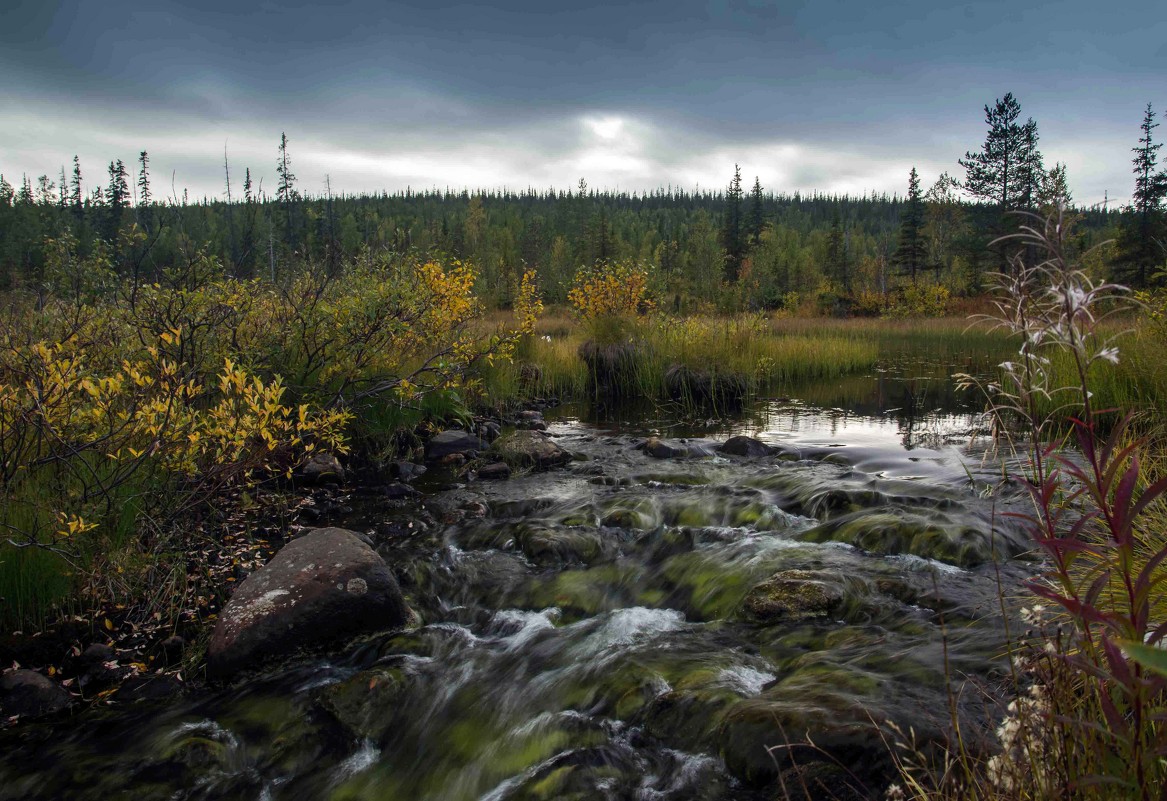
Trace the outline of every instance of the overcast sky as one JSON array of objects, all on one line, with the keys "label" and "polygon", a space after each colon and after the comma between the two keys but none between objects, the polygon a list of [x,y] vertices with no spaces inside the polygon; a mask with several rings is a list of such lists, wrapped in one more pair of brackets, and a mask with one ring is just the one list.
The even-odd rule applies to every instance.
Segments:
[{"label": "overcast sky", "polygon": [[956,158],[981,147],[986,131],[983,106],[1011,91],[1038,126],[1047,165],[1065,161],[1076,201],[1126,200],[1132,191],[1131,156],[1147,101],[1161,114],[1167,109],[1167,11],[1160,0],[1033,2],[820,0],[804,3],[733,0],[614,3],[513,0],[492,3],[269,1],[172,2],[0,0],[0,171],[13,183],[45,173],[54,179],[79,154],[88,189],[107,180],[106,164],[118,157],[131,166],[142,149],[150,152],[155,193],[222,196],[224,145],[238,192],[245,166],[273,190],[278,139],[286,131],[299,189],[320,194],[329,175],[333,191],[364,192],[405,188],[573,187],[582,176],[593,188],[724,187],[738,162],[749,184],[757,174],[768,191],[905,192],[908,169],[918,166],[926,188],[943,170],[964,178]]}]

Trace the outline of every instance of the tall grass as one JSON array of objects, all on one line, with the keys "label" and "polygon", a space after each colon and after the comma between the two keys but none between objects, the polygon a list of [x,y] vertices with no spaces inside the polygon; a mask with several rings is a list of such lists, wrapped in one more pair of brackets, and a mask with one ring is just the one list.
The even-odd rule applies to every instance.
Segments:
[{"label": "tall grass", "polygon": [[590,366],[584,354],[592,345],[611,354],[621,353],[625,364],[614,377],[618,385],[606,388],[624,396],[663,399],[670,397],[669,371],[680,366],[711,380],[731,379],[748,393],[763,391],[791,381],[840,376],[871,368],[879,358],[879,347],[859,331],[820,332],[783,330],[757,314],[732,317],[697,316],[680,318],[661,315],[642,317],[600,317],[583,324],[554,316],[539,323],[532,338],[519,348],[514,366],[501,366],[488,379],[492,398],[514,391],[563,398],[583,398],[597,391],[599,382],[594,364]]},{"label": "tall grass", "polygon": [[[1012,669],[1009,701],[991,735],[973,730],[954,716],[952,746],[937,760],[927,760],[907,737],[900,744],[900,782],[888,789],[887,798],[952,799],[1159,799],[1167,797],[1167,660],[1163,647],[1167,629],[1167,604],[1162,600],[1167,547],[1162,457],[1143,460],[1153,442],[1132,432],[1129,412],[1104,429],[1106,398],[1138,400],[1123,379],[1120,338],[1102,321],[1122,306],[1124,288],[1094,283],[1065,257],[1061,216],[1024,228],[1015,238],[1035,264],[1019,255],[1010,274],[999,276],[997,312],[989,322],[1018,336],[1018,354],[1002,366],[1002,381],[987,387],[995,414],[1021,424],[1028,434],[1029,471],[1023,483],[1032,498],[1032,513],[1020,514],[1043,558],[1043,573],[1026,584],[1031,594],[1020,614],[1032,628],[1009,646]],[[1074,414],[1070,438],[1060,432],[1066,409]]]}]

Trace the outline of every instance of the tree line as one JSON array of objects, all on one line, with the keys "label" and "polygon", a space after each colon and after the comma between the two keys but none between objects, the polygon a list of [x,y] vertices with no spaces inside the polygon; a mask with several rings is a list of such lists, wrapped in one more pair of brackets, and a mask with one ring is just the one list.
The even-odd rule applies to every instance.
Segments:
[{"label": "tree line", "polygon": [[1004,265],[1005,249],[990,244],[1017,225],[1016,212],[1044,213],[1059,205],[1072,209],[1073,245],[1084,252],[1103,239],[1116,238],[1116,246],[1096,256],[1092,268],[1137,287],[1155,285],[1164,262],[1166,177],[1159,165],[1154,110],[1147,107],[1134,160],[1135,184],[1132,203],[1118,214],[1073,206],[1065,164],[1044,165],[1035,120],[1021,121],[1020,103],[1010,94],[985,107],[985,143],[958,160],[962,178],[944,174],[925,190],[914,167],[904,196],[767,192],[756,177],[746,192],[739,166],[725,190],[692,192],[670,187],[642,193],[595,191],[583,180],[568,190],[419,191],[356,195],[299,191],[288,136],[280,135],[274,196],[255,185],[247,168],[240,186],[224,153],[224,197],[194,201],[185,195],[160,201],[152,187],[148,152],[140,151],[133,176],[122,160],[111,161],[98,182],[86,179],[78,158],[54,180],[45,175],[13,185],[0,175],[0,287],[44,291],[70,258],[79,265],[98,251],[114,274],[155,282],[174,270],[209,257],[225,274],[281,281],[308,267],[333,271],[365,252],[422,253],[475,262],[480,274],[479,292],[490,302],[507,305],[524,270],[537,269],[548,301],[563,302],[577,268],[603,261],[639,261],[653,265],[659,291],[674,305],[708,302],[773,308],[816,293],[845,305],[919,281],[942,284],[955,294],[977,294],[987,273]]}]

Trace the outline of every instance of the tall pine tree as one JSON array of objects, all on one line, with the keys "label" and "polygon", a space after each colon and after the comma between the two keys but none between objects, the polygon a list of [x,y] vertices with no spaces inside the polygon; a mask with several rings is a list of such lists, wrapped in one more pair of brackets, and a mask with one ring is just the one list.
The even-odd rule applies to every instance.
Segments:
[{"label": "tall pine tree", "polygon": [[106,239],[112,243],[116,243],[124,211],[129,205],[130,194],[127,171],[121,159],[109,163],[109,184],[106,191],[107,213],[104,232]]},{"label": "tall pine tree", "polygon": [[750,247],[758,247],[765,224],[764,217],[764,199],[760,179],[756,176],[754,185],[751,192],[750,199],[749,227]]},{"label": "tall pine tree", "polygon": [[1031,118],[1022,124],[1018,122],[1021,111],[1019,103],[1010,92],[997,101],[991,109],[987,104],[984,109],[989,130],[980,152],[966,152],[965,158],[957,160],[966,170],[965,190],[976,197],[994,203],[1002,213],[1031,207],[1036,189],[1040,182],[1042,157],[1037,147],[1037,123]]},{"label": "tall pine tree", "polygon": [[1167,174],[1158,168],[1158,152],[1162,145],[1153,141],[1153,132],[1158,126],[1152,106],[1148,103],[1140,129],[1142,133],[1137,147],[1133,148],[1133,171],[1136,177],[1134,192],[1119,236],[1119,255],[1116,261],[1116,277],[1135,286],[1146,286],[1154,276],[1155,268],[1162,265],[1167,255],[1167,240],[1164,222],[1164,200],[1167,195]]},{"label": "tall pine tree", "polygon": [[918,272],[924,268],[927,255],[927,246],[922,231],[924,219],[924,209],[917,170],[913,165],[909,177],[909,187],[906,204],[901,222],[898,245],[893,257],[893,262],[899,269],[902,274],[909,276],[912,283],[916,283]]},{"label": "tall pine tree", "polygon": [[296,177],[291,171],[291,160],[288,151],[286,133],[281,133],[277,166],[277,174],[278,178],[276,198],[284,215],[286,242],[289,249],[295,249],[294,232],[293,205],[297,195],[294,185]]},{"label": "tall pine tree", "polygon": [[743,227],[743,194],[740,167],[735,163],[735,173],[726,194],[726,206],[722,232],[722,245],[724,253],[724,273],[727,281],[736,282],[739,277],[746,252],[745,239]]}]

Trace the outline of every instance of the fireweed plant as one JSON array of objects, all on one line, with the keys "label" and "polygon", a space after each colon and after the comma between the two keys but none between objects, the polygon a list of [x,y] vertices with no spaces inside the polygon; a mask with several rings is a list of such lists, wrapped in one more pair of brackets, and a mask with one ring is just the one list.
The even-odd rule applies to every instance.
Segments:
[{"label": "fireweed plant", "polygon": [[[1008,272],[995,276],[994,312],[981,320],[1020,339],[1017,357],[1000,365],[1000,380],[984,383],[965,374],[957,382],[985,390],[997,431],[1021,430],[1027,441],[1029,475],[1022,481],[1033,501],[1033,512],[1018,514],[1043,558],[1044,571],[1026,584],[1035,597],[1020,613],[1032,629],[1010,646],[1016,691],[987,749],[976,752],[958,729],[955,749],[940,762],[924,760],[910,745],[896,757],[901,780],[889,788],[887,798],[1167,799],[1167,677],[1163,669],[1167,623],[1156,612],[1156,595],[1162,592],[1167,547],[1156,528],[1167,478],[1149,481],[1141,474],[1140,453],[1146,445],[1131,432],[1131,414],[1095,408],[1090,387],[1091,368],[1101,361],[1117,363],[1120,355],[1113,338],[1103,335],[1103,320],[1134,305],[1124,286],[1095,282],[1070,260],[1065,244],[1065,219],[1060,208],[1048,219],[1026,214],[1026,225],[1005,240],[1020,246]],[[1077,381],[1065,386],[1054,386],[1049,357],[1060,349],[1072,359]]]}]

